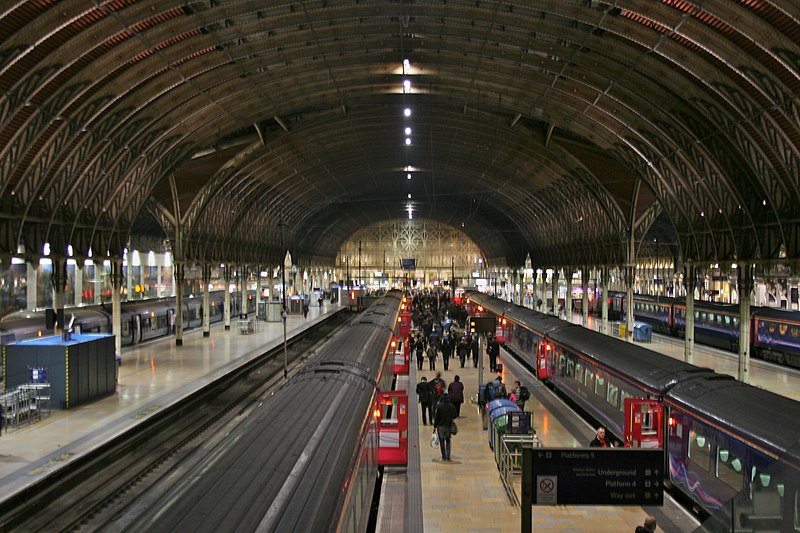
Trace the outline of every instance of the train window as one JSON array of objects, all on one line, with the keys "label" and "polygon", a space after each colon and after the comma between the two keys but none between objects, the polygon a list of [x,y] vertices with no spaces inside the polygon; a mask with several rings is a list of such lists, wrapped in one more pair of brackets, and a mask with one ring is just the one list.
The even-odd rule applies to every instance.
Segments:
[{"label": "train window", "polygon": [[582,364],[578,363],[575,366],[575,380],[580,383],[582,384],[584,379],[584,368]]},{"label": "train window", "polygon": [[575,361],[571,359],[570,359],[568,360],[567,361],[566,372],[566,376],[569,377],[574,377],[575,373]]},{"label": "train window", "polygon": [[121,324],[121,334],[122,336],[126,336],[130,335],[130,322],[124,321]]},{"label": "train window", "polygon": [[609,383],[607,393],[606,399],[609,404],[616,408],[618,407],[619,395],[619,388],[611,383]]},{"label": "train window", "polygon": [[604,391],[605,393],[605,379],[602,375],[598,375],[595,382],[595,394],[601,397],[605,396]]},{"label": "train window", "polygon": [[566,364],[566,357],[562,354],[561,354],[558,361],[558,369],[562,371],[562,375]]},{"label": "train window", "polygon": [[703,435],[699,435],[694,431],[690,431],[689,438],[689,445],[688,456],[691,461],[706,471],[709,469],[711,445],[709,441]]},{"label": "train window", "polygon": [[584,384],[588,389],[592,390],[594,387],[594,374],[587,368],[585,372],[584,380]]},{"label": "train window", "polygon": [[743,465],[743,461],[728,450],[720,448],[718,449],[716,465],[716,476],[728,485],[737,491],[743,490],[743,477],[742,473]]},{"label": "train window", "polygon": [[143,330],[147,330],[151,329],[151,319],[148,317],[146,317],[142,319],[141,326]]},{"label": "train window", "polygon": [[734,328],[738,328],[739,326],[739,318],[738,316],[734,316],[733,318],[732,316],[732,324]]},{"label": "train window", "polygon": [[624,412],[624,400],[633,396],[631,395],[624,390],[620,390],[619,395],[620,396],[619,401],[619,408],[620,412]]}]

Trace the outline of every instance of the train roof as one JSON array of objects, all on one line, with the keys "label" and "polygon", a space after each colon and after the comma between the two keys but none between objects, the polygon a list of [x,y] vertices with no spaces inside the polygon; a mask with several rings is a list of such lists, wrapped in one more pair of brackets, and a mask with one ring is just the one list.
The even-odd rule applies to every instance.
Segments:
[{"label": "train roof", "polygon": [[574,350],[613,370],[618,374],[651,390],[651,393],[662,394],[677,383],[694,378],[699,375],[715,373],[710,369],[698,367],[668,356],[656,352],[639,345],[587,329],[577,325],[565,328],[554,331],[550,336],[553,340]]},{"label": "train roof", "polygon": [[485,294],[470,292],[468,297],[486,308],[497,315],[501,315],[515,322],[540,335],[549,335],[553,330],[571,326],[571,324],[553,315],[544,314]]},{"label": "train roof", "polygon": [[758,318],[764,318],[782,322],[800,322],[800,312],[777,308],[759,307],[751,310],[751,314]]},{"label": "train roof", "polygon": [[668,394],[669,401],[689,411],[700,415],[711,423],[743,437],[760,447],[778,455],[789,458],[800,467],[800,402],[738,381],[729,376],[718,375],[706,377],[677,385]]},{"label": "train roof", "polygon": [[564,328],[572,327],[573,325],[553,315],[549,315],[521,307],[516,306],[505,313],[506,318],[510,319],[536,333],[542,335],[549,335],[554,331]]}]

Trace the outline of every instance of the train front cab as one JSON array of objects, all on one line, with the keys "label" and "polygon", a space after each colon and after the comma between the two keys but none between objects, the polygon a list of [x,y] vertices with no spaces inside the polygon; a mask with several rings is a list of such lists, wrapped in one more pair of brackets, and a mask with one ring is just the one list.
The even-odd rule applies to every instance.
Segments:
[{"label": "train front cab", "polygon": [[401,302],[399,315],[397,319],[396,335],[404,339],[408,336],[411,330],[412,322],[412,301],[411,297],[403,296]]},{"label": "train front cab", "polygon": [[394,335],[391,344],[391,355],[393,362],[393,373],[396,375],[408,375],[410,370],[410,347],[406,337]]},{"label": "train front cab", "polygon": [[505,316],[497,317],[495,329],[495,337],[498,343],[502,345],[506,344],[507,340],[510,335],[511,325]]},{"label": "train front cab", "polygon": [[406,465],[408,461],[408,392],[404,390],[396,390],[394,391],[380,391],[377,396],[376,405],[373,415],[378,422],[379,440],[378,465]]}]

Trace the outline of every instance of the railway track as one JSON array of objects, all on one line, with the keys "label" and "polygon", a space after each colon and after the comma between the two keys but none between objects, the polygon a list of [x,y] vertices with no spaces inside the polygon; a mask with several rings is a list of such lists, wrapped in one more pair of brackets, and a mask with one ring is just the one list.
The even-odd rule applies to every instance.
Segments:
[{"label": "railway track", "polygon": [[[248,411],[258,407],[262,398],[283,383],[283,346],[281,345],[198,391],[186,399],[152,416],[147,422],[118,437],[93,453],[71,464],[27,491],[8,500],[0,511],[0,531],[74,531],[123,530],[134,525],[137,509],[149,508],[179,479],[215,440],[228,433],[229,429],[244,420]],[[290,340],[287,346],[288,359],[293,373],[350,319],[349,313],[338,313],[316,327]]]}]

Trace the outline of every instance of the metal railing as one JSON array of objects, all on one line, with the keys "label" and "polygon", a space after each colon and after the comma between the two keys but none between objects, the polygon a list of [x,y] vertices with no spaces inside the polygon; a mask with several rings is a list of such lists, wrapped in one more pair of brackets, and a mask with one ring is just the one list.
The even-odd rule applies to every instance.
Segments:
[{"label": "metal railing", "polygon": [[542,447],[543,443],[538,438],[535,433],[525,435],[507,434],[502,435],[500,439],[499,454],[497,455],[498,461],[498,467],[503,485],[507,495],[512,505],[520,507],[520,500],[514,485],[514,476],[522,474],[522,452],[523,448],[529,448]]}]

